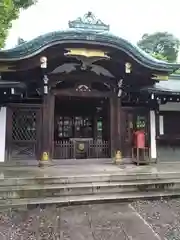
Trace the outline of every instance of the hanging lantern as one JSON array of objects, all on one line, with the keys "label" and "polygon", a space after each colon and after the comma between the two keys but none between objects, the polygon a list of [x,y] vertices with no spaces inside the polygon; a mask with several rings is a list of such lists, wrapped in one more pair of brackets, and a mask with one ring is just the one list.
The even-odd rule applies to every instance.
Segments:
[{"label": "hanging lantern", "polygon": [[40,58],[40,67],[43,68],[47,68],[47,57],[44,56]]},{"label": "hanging lantern", "polygon": [[132,67],[131,63],[127,62],[125,64],[125,73],[131,73]]}]

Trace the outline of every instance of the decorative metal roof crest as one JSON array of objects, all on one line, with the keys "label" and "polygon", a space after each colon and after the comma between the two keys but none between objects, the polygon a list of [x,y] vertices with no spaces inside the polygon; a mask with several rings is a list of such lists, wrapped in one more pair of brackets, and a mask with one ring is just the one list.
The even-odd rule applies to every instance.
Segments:
[{"label": "decorative metal roof crest", "polygon": [[77,18],[76,20],[70,21],[69,20],[68,26],[69,24],[69,28],[80,29],[84,30],[99,31],[108,31],[110,30],[110,26],[105,24],[101,20],[96,18],[94,14],[92,12],[88,12],[82,17]]}]

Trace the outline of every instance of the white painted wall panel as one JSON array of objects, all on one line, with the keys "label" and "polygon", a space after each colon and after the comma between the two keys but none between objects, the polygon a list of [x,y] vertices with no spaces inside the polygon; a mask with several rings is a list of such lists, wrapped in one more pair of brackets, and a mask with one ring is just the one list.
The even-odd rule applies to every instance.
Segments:
[{"label": "white painted wall panel", "polygon": [[159,134],[162,135],[164,134],[164,116],[160,115],[159,118]]},{"label": "white painted wall panel", "polygon": [[163,105],[163,104],[159,106],[159,110],[162,111],[180,111],[180,102],[175,102],[177,103],[171,102],[173,103],[169,102],[167,103]]},{"label": "white painted wall panel", "polygon": [[150,154],[152,159],[156,159],[157,157],[156,141],[156,120],[155,111],[151,110],[150,113]]},{"label": "white painted wall panel", "polygon": [[0,162],[4,162],[5,160],[5,152],[6,136],[6,107],[1,107],[0,110]]}]

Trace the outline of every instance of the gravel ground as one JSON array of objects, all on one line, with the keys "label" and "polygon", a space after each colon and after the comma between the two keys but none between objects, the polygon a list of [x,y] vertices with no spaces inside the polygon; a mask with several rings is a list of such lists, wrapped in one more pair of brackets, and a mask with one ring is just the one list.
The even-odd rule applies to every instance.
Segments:
[{"label": "gravel ground", "polygon": [[133,208],[137,211],[160,237],[161,239],[176,240],[180,240],[180,198],[175,198],[177,199],[166,200],[161,199],[163,200],[145,201],[137,201],[133,203],[132,204]]},{"label": "gravel ground", "polygon": [[131,203],[112,203],[89,205],[59,207],[55,205],[51,205],[42,207],[38,206],[30,209],[0,209],[0,240],[66,240],[150,240],[158,240],[162,239],[175,240],[180,240],[180,199],[173,199],[169,200],[137,201]]}]

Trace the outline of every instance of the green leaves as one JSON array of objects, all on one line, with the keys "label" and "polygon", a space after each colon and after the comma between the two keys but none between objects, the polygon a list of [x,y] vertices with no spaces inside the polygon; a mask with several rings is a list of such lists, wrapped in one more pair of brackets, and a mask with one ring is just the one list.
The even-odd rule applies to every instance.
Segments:
[{"label": "green leaves", "polygon": [[0,0],[0,48],[3,48],[5,44],[5,40],[6,40],[8,34],[8,30],[10,29],[12,25],[12,21],[18,18],[19,14],[19,10],[22,8],[27,8],[32,5],[37,1],[35,0]]},{"label": "green leaves", "polygon": [[151,55],[155,58],[159,60],[166,61],[167,63],[167,57],[162,55],[163,54],[157,53],[151,53]]},{"label": "green leaves", "polygon": [[24,8],[25,9],[29,7],[37,2],[37,0],[13,0],[13,2],[16,8],[21,9],[19,8]]},{"label": "green leaves", "polygon": [[145,34],[143,35],[141,40],[138,42],[138,46],[145,51],[158,59],[170,61],[168,62],[176,62],[178,54],[180,42],[174,35],[167,32],[157,32],[153,34]]}]

